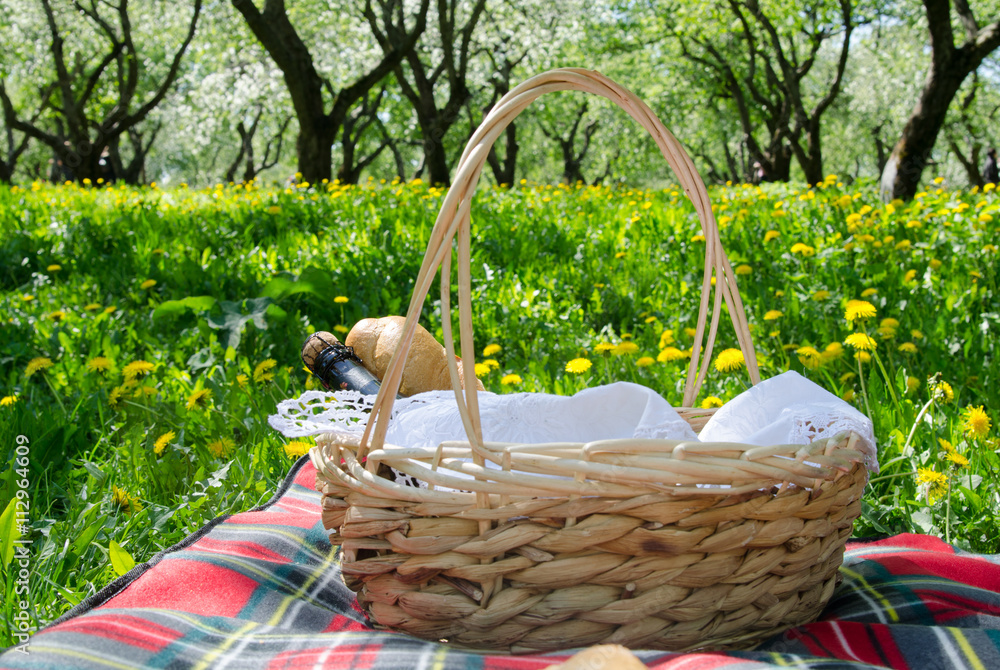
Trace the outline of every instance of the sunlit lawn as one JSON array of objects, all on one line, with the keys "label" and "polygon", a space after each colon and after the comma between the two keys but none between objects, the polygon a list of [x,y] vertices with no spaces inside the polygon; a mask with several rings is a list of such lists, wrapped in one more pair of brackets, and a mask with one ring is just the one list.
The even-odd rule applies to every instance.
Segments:
[{"label": "sunlit lawn", "polygon": [[[5,568],[18,534],[12,502],[24,474],[29,481],[33,614],[41,626],[104,585],[133,562],[142,562],[220,514],[249,509],[267,499],[308,440],[290,444],[266,425],[277,401],[314,387],[297,356],[306,335],[319,329],[343,332],[362,317],[403,313],[443,191],[423,184],[370,184],[360,187],[301,184],[289,189],[221,187],[201,191],[33,186],[0,190],[0,437],[5,458],[0,480],[0,547]],[[724,241],[737,273],[765,377],[793,368],[869,413],[876,427],[882,470],[869,489],[856,533],[928,532],[977,551],[1000,552],[1000,465],[993,426],[998,415],[997,225],[1000,201],[995,193],[960,192],[934,187],[911,203],[881,204],[873,190],[847,190],[833,178],[818,188],[733,186],[711,190]],[[679,405],[701,280],[704,245],[692,208],[677,191],[527,185],[507,191],[482,187],[473,210],[475,329],[483,382],[489,390],[569,392],[608,381],[629,380],[650,386]],[[747,386],[740,370],[711,373],[699,401],[709,405],[725,402]],[[0,646],[9,644],[14,571],[5,569]],[[30,441],[30,465],[19,474],[15,455],[18,434]],[[439,305],[428,301],[423,324],[440,336]],[[723,328],[716,352],[737,345],[730,328]]]}]

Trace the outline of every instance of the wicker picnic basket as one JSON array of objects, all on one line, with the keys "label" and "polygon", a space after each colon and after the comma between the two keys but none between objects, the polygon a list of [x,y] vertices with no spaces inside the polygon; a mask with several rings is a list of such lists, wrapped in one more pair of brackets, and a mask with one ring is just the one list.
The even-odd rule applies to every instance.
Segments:
[{"label": "wicker picnic basket", "polygon": [[[673,650],[749,647],[770,636],[814,619],[830,598],[868,475],[855,433],[847,432],[801,445],[762,446],[653,439],[604,440],[587,443],[513,444],[483,442],[476,388],[460,389],[451,324],[452,246],[456,244],[460,342],[465,370],[474,366],[470,279],[470,203],[491,145],[518,113],[544,92],[576,89],[609,98],[636,119],[654,138],[698,212],[707,249],[695,346],[686,381],[684,404],[690,407],[705,376],[724,298],[753,382],[759,381],[752,343],[731,267],[722,248],[705,186],[684,150],[644,104],[605,76],[587,70],[559,69],[536,76],[512,90],[493,109],[468,143],[434,228],[410,302],[403,339],[387,371],[363,436],[323,435],[311,453],[323,499],[323,522],[340,550],[343,578],[375,625],[474,649],[519,653],[547,651],[604,643]],[[406,354],[425,299],[438,268],[441,272],[442,327],[455,396],[469,440],[423,449],[385,443],[385,437]],[[426,489],[394,482],[390,467],[429,483]],[[692,412],[690,422],[705,420]]]}]

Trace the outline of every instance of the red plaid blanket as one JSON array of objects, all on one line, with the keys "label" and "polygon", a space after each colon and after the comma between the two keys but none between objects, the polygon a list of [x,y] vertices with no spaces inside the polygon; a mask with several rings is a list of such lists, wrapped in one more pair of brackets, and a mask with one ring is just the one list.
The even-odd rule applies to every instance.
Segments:
[{"label": "red plaid blanket", "polygon": [[[0,668],[263,668],[482,669],[530,670],[556,664],[574,652],[519,657],[482,655],[371,628],[357,608],[354,596],[341,582],[328,538],[319,521],[319,495],[313,490],[314,470],[305,457],[294,466],[277,496],[261,509],[217,520],[177,546],[142,564],[31,638],[26,651],[11,647],[0,656]],[[879,541],[849,544],[842,571],[844,579],[819,621],[786,632],[750,652],[676,654],[652,651],[635,652],[649,667],[664,670],[751,670],[761,668],[1000,668],[1000,558],[963,553],[933,537],[904,535]]]}]

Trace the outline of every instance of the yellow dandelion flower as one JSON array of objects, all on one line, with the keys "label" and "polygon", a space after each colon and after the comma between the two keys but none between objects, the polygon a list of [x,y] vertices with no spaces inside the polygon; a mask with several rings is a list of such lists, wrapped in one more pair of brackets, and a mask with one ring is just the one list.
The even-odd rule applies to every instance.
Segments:
[{"label": "yellow dandelion flower", "polygon": [[845,319],[850,323],[859,320],[875,317],[877,312],[875,307],[870,302],[862,300],[848,300],[845,313]]},{"label": "yellow dandelion flower", "polygon": [[0,406],[12,406],[18,401],[18,397],[15,393],[14,395],[10,395],[0,398]]},{"label": "yellow dandelion flower", "polygon": [[954,451],[946,453],[945,458],[960,467],[969,467],[969,461],[965,456]]},{"label": "yellow dandelion flower", "polygon": [[186,408],[189,410],[193,410],[197,408],[206,409],[211,401],[212,392],[211,390],[202,388],[196,390],[189,395],[186,402]]},{"label": "yellow dandelion flower", "polygon": [[739,264],[735,269],[735,274],[743,276],[750,275],[753,270],[751,266],[747,264]]},{"label": "yellow dandelion flower", "polygon": [[661,350],[656,358],[660,362],[671,362],[681,360],[687,358],[688,356],[685,352],[675,347],[669,346]]},{"label": "yellow dandelion flower", "polygon": [[484,363],[475,363],[475,373],[476,377],[483,377],[489,374],[492,368]]},{"label": "yellow dandelion flower", "polygon": [[634,342],[630,341],[624,341],[614,346],[611,353],[616,356],[629,355],[637,353],[639,349],[638,345]]},{"label": "yellow dandelion flower", "polygon": [[963,424],[963,429],[966,435],[971,437],[978,438],[984,437],[990,431],[991,425],[991,420],[984,410],[982,406],[971,406],[964,409]]},{"label": "yellow dandelion flower", "polygon": [[108,314],[112,314],[113,313],[117,310],[117,306],[109,306],[104,309],[104,313]]},{"label": "yellow dandelion flower", "polygon": [[832,342],[826,346],[824,350],[821,354],[821,357],[824,362],[835,360],[839,358],[843,355],[843,346],[838,342]]},{"label": "yellow dandelion flower", "polygon": [[108,405],[113,409],[119,409],[122,404],[122,399],[127,397],[131,387],[125,385],[121,385],[112,389],[108,398]]},{"label": "yellow dandelion flower", "polygon": [[911,330],[911,337],[916,340],[923,339],[924,336],[920,330]]},{"label": "yellow dandelion flower", "polygon": [[345,296],[336,296],[334,299],[334,303],[339,304],[344,304],[349,302],[349,298]]},{"label": "yellow dandelion flower", "polygon": [[265,383],[273,380],[274,376],[273,370],[277,364],[275,360],[269,358],[257,364],[254,369],[253,374],[253,379],[255,383]]},{"label": "yellow dandelion flower", "polygon": [[876,341],[864,333],[853,333],[846,338],[844,343],[860,351],[873,351],[877,346]]},{"label": "yellow dandelion flower", "polygon": [[208,443],[207,448],[212,455],[217,458],[223,458],[229,456],[235,444],[233,440],[228,438],[222,438]]},{"label": "yellow dandelion flower", "polygon": [[811,256],[815,254],[815,248],[800,242],[793,245],[790,250],[792,254],[798,254],[807,257]]},{"label": "yellow dandelion flower", "polygon": [[176,438],[176,434],[172,429],[159,437],[154,444],[154,453],[157,457],[162,455],[167,445],[171,443]]},{"label": "yellow dandelion flower", "polygon": [[236,378],[236,382],[240,389],[245,389],[249,381],[249,377],[245,374],[238,374]]},{"label": "yellow dandelion flower", "polygon": [[867,363],[871,361],[871,355],[866,351],[857,351],[854,355],[855,359],[862,363]]},{"label": "yellow dandelion flower", "polygon": [[861,296],[863,298],[868,298],[877,293],[877,289],[873,288],[867,288],[862,291]]},{"label": "yellow dandelion flower", "polygon": [[904,283],[908,283],[914,280],[918,272],[914,269],[910,269],[905,273],[903,281]]},{"label": "yellow dandelion flower", "polygon": [[917,352],[917,346],[912,342],[904,342],[899,345],[898,349],[901,353],[912,354]]},{"label": "yellow dandelion flower", "polygon": [[25,302],[30,302],[34,300],[35,300],[35,296],[28,294],[24,294],[21,299]]},{"label": "yellow dandelion flower", "polygon": [[890,317],[886,317],[880,322],[880,326],[886,328],[890,328],[894,329],[898,328],[900,324],[898,320],[894,318]]},{"label": "yellow dandelion flower", "polygon": [[764,238],[764,242],[767,243],[776,238],[781,234],[775,230],[768,230],[765,234]]},{"label": "yellow dandelion flower", "polygon": [[951,403],[954,399],[954,392],[952,387],[948,382],[942,381],[938,381],[932,385],[931,392],[935,400],[945,403]]},{"label": "yellow dandelion flower", "polygon": [[62,321],[66,316],[66,312],[62,310],[57,310],[48,314],[46,317],[54,321]]},{"label": "yellow dandelion flower", "polygon": [[687,327],[684,330],[685,335],[690,338],[693,338],[696,334],[697,332],[695,328]]},{"label": "yellow dandelion flower", "polygon": [[597,355],[607,354],[615,349],[615,345],[607,342],[601,342],[594,347],[594,353]]},{"label": "yellow dandelion flower", "polygon": [[658,317],[654,315],[645,318],[644,321],[647,324],[653,323],[657,321]]},{"label": "yellow dandelion flower", "polygon": [[911,376],[907,376],[906,381],[906,385],[907,393],[912,393],[919,389],[921,384],[920,380],[918,378]]},{"label": "yellow dandelion flower", "polygon": [[818,302],[823,301],[829,299],[831,295],[829,291],[825,290],[819,290],[812,294],[811,299]]},{"label": "yellow dandelion flower", "polygon": [[502,349],[501,345],[495,343],[491,343],[484,348],[482,353],[484,357],[490,357],[500,353]]},{"label": "yellow dandelion flower", "polygon": [[132,496],[123,489],[119,488],[117,485],[113,485],[112,494],[112,503],[123,512],[130,516],[143,508],[138,498]]},{"label": "yellow dandelion flower", "polygon": [[701,234],[696,234],[691,238],[691,242],[694,243],[705,242],[705,236]]},{"label": "yellow dandelion flower", "polygon": [[846,402],[852,402],[855,397],[855,391],[852,389],[847,389],[840,398]]},{"label": "yellow dandelion flower", "polygon": [[309,452],[314,445],[308,442],[300,440],[291,440],[283,446],[283,450],[288,457],[292,459],[297,459]]},{"label": "yellow dandelion flower", "polygon": [[494,359],[485,359],[482,363],[491,369],[499,369],[500,365],[498,361]]},{"label": "yellow dandelion flower", "polygon": [[652,357],[648,356],[644,356],[639,358],[636,362],[636,366],[641,367],[646,367],[651,365],[656,361]]},{"label": "yellow dandelion flower", "polygon": [[90,372],[94,372],[102,374],[108,371],[112,365],[112,360],[102,356],[97,356],[86,363],[86,369]]},{"label": "yellow dandelion flower", "polygon": [[158,389],[152,386],[145,385],[139,386],[132,392],[132,397],[137,399],[148,398],[154,396],[158,393]]},{"label": "yellow dandelion flower", "polygon": [[896,334],[896,329],[894,328],[883,326],[881,326],[875,330],[882,339],[889,339],[893,338]]},{"label": "yellow dandelion flower", "polygon": [[101,305],[97,303],[91,303],[84,306],[83,309],[88,312],[95,311],[101,309]]},{"label": "yellow dandelion flower", "polygon": [[661,335],[659,339],[659,348],[662,349],[674,343],[675,342],[674,333],[673,329],[666,329]]},{"label": "yellow dandelion flower", "polygon": [[501,384],[505,386],[519,385],[523,381],[520,375],[516,374],[508,374],[503,376],[501,380]]},{"label": "yellow dandelion flower", "polygon": [[51,264],[47,266],[47,271],[50,272],[58,272],[62,270],[62,266],[58,264]]},{"label": "yellow dandelion flower", "polygon": [[53,361],[47,357],[37,357],[30,360],[25,370],[25,377],[29,378],[37,372],[43,371],[50,368],[54,365]]},{"label": "yellow dandelion flower", "polygon": [[955,451],[955,449],[951,442],[943,438],[938,438],[938,442],[942,450],[946,452],[946,453],[950,453]]},{"label": "yellow dandelion flower", "polygon": [[765,313],[764,317],[763,317],[765,321],[773,321],[778,319],[783,316],[783,312],[779,310],[770,310]]},{"label": "yellow dandelion flower", "polygon": [[575,358],[568,362],[565,367],[565,371],[575,374],[581,374],[592,368],[592,362],[586,358]]},{"label": "yellow dandelion flower", "polygon": [[713,396],[707,396],[700,404],[700,408],[705,409],[717,408],[723,406],[723,402],[720,398]]},{"label": "yellow dandelion flower", "polygon": [[130,381],[143,377],[149,373],[155,368],[155,364],[142,360],[137,360],[128,364],[123,368],[122,373],[125,380]]},{"label": "yellow dandelion flower", "polygon": [[744,355],[741,350],[733,348],[728,348],[719,353],[714,363],[716,370],[723,372],[728,372],[736,370],[745,365]]},{"label": "yellow dandelion flower", "polygon": [[812,346],[804,346],[797,349],[795,352],[798,356],[800,361],[804,367],[814,370],[819,368],[822,361],[822,358],[820,352]]},{"label": "yellow dandelion flower", "polygon": [[151,288],[157,284],[157,281],[153,279],[147,279],[140,284],[140,289],[145,290]]},{"label": "yellow dandelion flower", "polygon": [[282,211],[280,206],[274,205],[268,207],[266,211],[271,214],[278,214]]},{"label": "yellow dandelion flower", "polygon": [[947,482],[947,477],[942,473],[937,472],[931,468],[921,467],[923,468],[918,468],[917,483],[920,484],[929,484],[933,486],[946,486]]}]

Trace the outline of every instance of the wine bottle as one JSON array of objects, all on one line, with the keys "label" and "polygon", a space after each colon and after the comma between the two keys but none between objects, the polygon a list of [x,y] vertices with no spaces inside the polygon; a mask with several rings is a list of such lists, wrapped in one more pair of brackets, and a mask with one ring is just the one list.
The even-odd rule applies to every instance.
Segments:
[{"label": "wine bottle", "polygon": [[[305,366],[318,377],[327,390],[353,390],[365,395],[376,395],[380,388],[380,380],[366,369],[354,350],[340,342],[332,333],[321,331],[309,335],[302,347],[301,356]],[[397,394],[397,398],[404,397]]]}]

